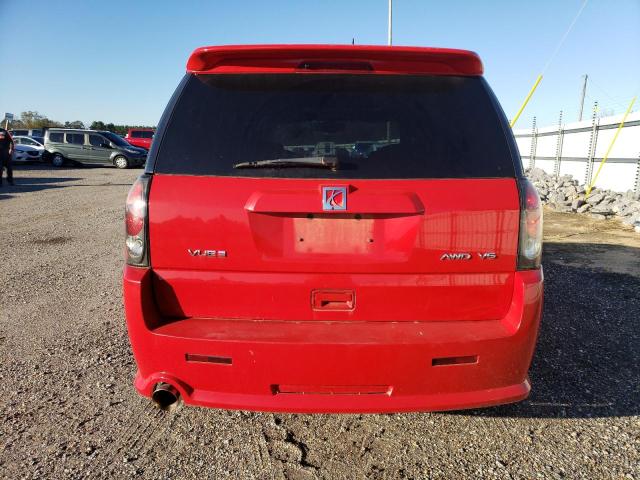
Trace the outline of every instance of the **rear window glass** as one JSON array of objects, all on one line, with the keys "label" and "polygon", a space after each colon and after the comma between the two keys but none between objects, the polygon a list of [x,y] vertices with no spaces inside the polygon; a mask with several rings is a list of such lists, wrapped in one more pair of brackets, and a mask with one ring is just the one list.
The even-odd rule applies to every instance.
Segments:
[{"label": "rear window glass", "polygon": [[90,136],[89,134],[89,141],[90,145],[97,147],[102,147],[103,144],[108,142],[104,138],[98,135],[91,134]]},{"label": "rear window glass", "polygon": [[128,142],[121,137],[116,134],[112,132],[106,131],[100,131],[101,135],[105,137],[112,143],[119,147],[126,148],[132,146]]},{"label": "rear window glass", "polygon": [[154,136],[152,131],[132,131],[131,133],[131,137],[134,138],[141,138],[150,139]]},{"label": "rear window glass", "polygon": [[84,134],[71,133],[67,133],[65,134],[66,138],[66,142],[70,144],[76,144],[80,145],[84,144]]},{"label": "rear window glass", "polygon": [[[513,177],[515,173],[508,139],[485,82],[477,77],[378,75],[209,75],[191,76],[166,126],[156,161],[155,172],[201,175],[267,177],[332,178],[428,178]],[[283,160],[277,165],[246,166],[263,160]],[[328,163],[332,168],[312,168],[304,160]]]}]

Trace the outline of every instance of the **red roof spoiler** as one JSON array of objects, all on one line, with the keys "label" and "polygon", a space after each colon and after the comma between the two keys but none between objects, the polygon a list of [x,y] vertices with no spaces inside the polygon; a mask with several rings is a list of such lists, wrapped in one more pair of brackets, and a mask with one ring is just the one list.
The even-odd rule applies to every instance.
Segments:
[{"label": "red roof spoiler", "polygon": [[477,53],[465,50],[415,47],[386,46],[320,45],[242,45],[240,46],[215,46],[198,48],[191,55],[187,63],[187,72],[199,74],[208,73],[337,73],[422,74],[475,76],[483,75],[483,66]]}]

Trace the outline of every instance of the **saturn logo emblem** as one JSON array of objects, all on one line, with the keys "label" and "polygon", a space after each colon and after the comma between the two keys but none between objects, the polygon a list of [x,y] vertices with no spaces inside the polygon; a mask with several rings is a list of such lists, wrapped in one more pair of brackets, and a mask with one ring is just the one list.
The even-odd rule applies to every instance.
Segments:
[{"label": "saturn logo emblem", "polygon": [[322,206],[324,211],[345,211],[347,208],[347,187],[333,186],[322,187]]}]

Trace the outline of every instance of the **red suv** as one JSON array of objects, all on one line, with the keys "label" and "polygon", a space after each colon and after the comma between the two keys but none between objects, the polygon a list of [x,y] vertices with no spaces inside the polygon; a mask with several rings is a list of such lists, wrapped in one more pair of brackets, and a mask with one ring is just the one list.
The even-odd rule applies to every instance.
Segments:
[{"label": "red suv", "polygon": [[185,403],[212,407],[295,412],[379,412],[461,409],[521,401],[531,391],[527,373],[535,346],[543,298],[541,259],[542,214],[538,194],[523,175],[519,154],[505,116],[482,75],[482,64],[476,54],[466,51],[430,48],[302,45],[209,47],[197,49],[188,60],[187,72],[165,110],[144,173],[132,187],[126,202],[126,265],[124,269],[124,297],[129,334],[138,368],[134,386],[165,409],[181,398]]},{"label": "red suv", "polygon": [[143,128],[130,128],[125,136],[126,141],[132,145],[144,148],[149,150],[155,133],[155,129]]}]

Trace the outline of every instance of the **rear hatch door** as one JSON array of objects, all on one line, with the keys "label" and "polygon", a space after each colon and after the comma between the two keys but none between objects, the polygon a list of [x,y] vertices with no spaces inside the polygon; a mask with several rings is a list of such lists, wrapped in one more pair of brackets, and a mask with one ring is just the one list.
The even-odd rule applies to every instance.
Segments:
[{"label": "rear hatch door", "polygon": [[255,75],[202,75],[189,78],[159,145],[149,199],[149,235],[156,301],[165,316],[308,321],[419,321],[496,319],[502,317],[510,305],[518,239],[519,205],[512,150],[503,128],[504,121],[481,77],[350,75]]}]

